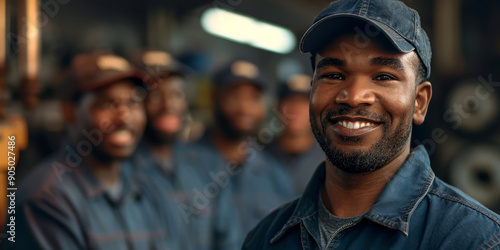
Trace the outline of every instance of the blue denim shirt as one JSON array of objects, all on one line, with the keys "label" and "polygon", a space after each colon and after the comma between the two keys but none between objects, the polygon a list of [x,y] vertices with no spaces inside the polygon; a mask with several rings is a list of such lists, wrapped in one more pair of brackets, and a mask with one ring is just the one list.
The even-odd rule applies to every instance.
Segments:
[{"label": "blue denim shirt", "polygon": [[[162,165],[151,152],[151,150],[145,142],[141,142],[133,158],[137,171],[144,174],[145,178],[150,180],[150,185],[154,188],[163,207],[164,213],[177,219],[172,223],[164,226],[168,229],[178,231],[180,235],[177,241],[183,249],[234,249],[238,247],[240,242],[236,242],[236,237],[230,235],[234,232],[227,232],[226,227],[222,226],[220,220],[223,214],[228,214],[221,210],[219,203],[219,197],[208,198],[204,192],[206,187],[210,181],[207,176],[201,175],[201,169],[207,169],[207,157],[206,153],[193,144],[174,144],[170,169],[160,166]],[[175,204],[174,208],[170,204]]]},{"label": "blue denim shirt", "polygon": [[206,136],[196,143],[200,150],[208,153],[205,159],[207,163],[204,168],[200,168],[202,175],[210,176],[213,189],[219,188],[220,204],[223,211],[224,221],[221,226],[236,234],[232,236],[237,238],[238,248],[241,246],[246,235],[256,224],[274,209],[285,203],[290,201],[296,197],[293,188],[291,179],[289,175],[282,166],[272,157],[263,151],[250,141],[246,141],[240,146],[248,148],[248,155],[245,161],[240,165],[235,168],[235,165],[227,162],[217,150],[208,136]]},{"label": "blue denim shirt", "polygon": [[[327,249],[500,249],[500,216],[489,210],[459,190],[445,183],[436,177],[430,167],[429,157],[423,146],[418,146],[409,156],[398,172],[393,177],[384,189],[371,210],[364,215],[362,221],[354,225],[349,224],[338,230]],[[261,221],[259,225],[249,233],[242,249],[318,249],[320,237],[319,232],[317,207],[319,194],[325,181],[325,166],[323,162],[315,173],[302,197],[281,207]]]},{"label": "blue denim shirt", "polygon": [[178,237],[175,231],[169,231],[163,226],[171,222],[160,212],[160,207],[153,195],[145,186],[141,177],[134,174],[130,162],[123,162],[121,169],[121,176],[122,188],[121,195],[118,199],[111,197],[89,170],[84,161],[76,165],[68,164],[68,161],[75,161],[75,155],[69,155],[62,149],[56,156],[46,161],[34,169],[19,186],[16,199],[16,242],[4,241],[6,249],[140,249],[175,249],[179,248],[174,240]]}]

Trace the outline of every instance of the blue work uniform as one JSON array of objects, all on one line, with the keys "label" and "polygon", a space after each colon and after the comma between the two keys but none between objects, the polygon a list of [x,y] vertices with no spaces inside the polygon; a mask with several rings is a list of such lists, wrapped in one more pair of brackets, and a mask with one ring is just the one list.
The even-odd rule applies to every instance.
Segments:
[{"label": "blue work uniform", "polygon": [[265,146],[268,153],[274,157],[277,161],[281,163],[290,174],[293,181],[294,189],[297,196],[301,195],[305,189],[308,183],[316,168],[321,162],[325,160],[325,155],[318,143],[315,141],[309,149],[304,152],[295,154],[291,154],[283,151],[276,140]]},{"label": "blue work uniform", "polygon": [[[206,175],[201,175],[198,169],[206,165],[206,157],[203,151],[194,145],[177,143],[173,144],[172,156],[170,162],[161,162],[154,156],[147,143],[142,141],[133,157],[137,170],[147,176],[159,195],[159,202],[168,204],[164,208],[164,213],[168,214],[177,219],[174,224],[164,225],[171,230],[177,230],[181,236],[178,240],[183,249],[234,249],[239,247],[240,242],[235,242],[235,237],[229,236],[234,232],[227,232],[223,222],[224,218],[218,215],[227,216],[225,212],[220,210],[219,197],[207,197],[204,186],[211,182]],[[176,203],[174,210],[169,204]]]},{"label": "blue work uniform", "polygon": [[[369,212],[365,213],[360,221],[343,226],[333,235],[327,249],[500,249],[500,216],[489,210],[459,190],[445,183],[436,177],[431,168],[428,154],[422,145],[412,151],[402,166],[386,186]],[[319,249],[320,239],[318,220],[318,200],[325,181],[325,165],[323,162],[316,171],[302,196],[276,210],[259,223],[257,227],[250,232],[242,249]]]},{"label": "blue work uniform", "polygon": [[[126,161],[121,164],[120,175],[121,189],[118,195],[111,195],[90,171],[85,162],[80,158],[79,163],[75,154],[69,154],[67,150],[61,150],[53,157],[36,167],[34,171],[30,173],[19,187],[16,199],[16,243],[6,241],[8,249],[139,249],[179,249],[174,240],[177,236],[175,232],[167,231],[164,225],[169,223],[168,218],[161,213],[160,207],[150,190],[144,183],[142,177],[134,174],[132,165]],[[73,164],[69,162],[78,162],[78,164]]]},{"label": "blue work uniform", "polygon": [[220,152],[216,149],[210,136],[207,134],[196,143],[200,150],[208,152],[205,167],[199,169],[203,175],[208,176],[212,180],[211,184],[213,188],[206,189],[207,191],[218,188],[220,189],[221,210],[227,213],[226,218],[227,222],[225,227],[234,232],[238,232],[236,236],[240,246],[243,242],[245,236],[257,223],[274,209],[296,197],[290,176],[276,160],[250,141],[245,141],[241,147],[248,149],[248,156],[242,164],[236,165],[229,162],[224,159]]}]

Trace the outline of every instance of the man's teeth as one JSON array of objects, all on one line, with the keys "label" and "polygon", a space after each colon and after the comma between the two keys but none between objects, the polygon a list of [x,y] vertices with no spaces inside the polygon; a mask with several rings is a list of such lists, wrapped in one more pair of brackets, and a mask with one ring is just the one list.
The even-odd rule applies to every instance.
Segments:
[{"label": "man's teeth", "polygon": [[349,129],[358,129],[369,126],[373,125],[372,123],[368,122],[363,122],[355,121],[357,122],[345,121],[338,121],[337,124],[338,124],[345,127]]}]

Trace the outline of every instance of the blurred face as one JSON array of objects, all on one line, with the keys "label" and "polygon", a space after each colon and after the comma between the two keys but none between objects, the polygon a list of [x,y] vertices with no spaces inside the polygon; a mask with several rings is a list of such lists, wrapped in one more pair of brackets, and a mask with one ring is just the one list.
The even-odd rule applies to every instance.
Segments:
[{"label": "blurred face", "polygon": [[281,100],[278,106],[280,113],[284,116],[286,120],[285,127],[285,131],[290,132],[303,132],[305,131],[310,132],[309,111],[309,98],[304,95],[298,94],[286,98]]},{"label": "blurred face", "polygon": [[157,87],[149,93],[145,103],[148,120],[148,131],[152,131],[151,135],[156,137],[164,141],[169,141],[174,139],[182,128],[183,118],[187,108],[184,89],[184,79],[176,76],[166,78],[162,78]]},{"label": "blurred face", "polygon": [[217,106],[215,111],[217,120],[222,131],[232,138],[239,138],[247,136],[256,130],[265,117],[266,110],[262,91],[252,83],[248,82],[241,82],[236,85],[220,90],[216,97]]},{"label": "blurred face", "polygon": [[[409,140],[413,121],[417,124],[422,124],[429,99],[422,98],[422,91],[429,93],[430,84],[424,84],[416,88],[415,81],[418,62],[418,58],[414,52],[403,54],[385,50],[373,41],[368,46],[358,50],[346,52],[345,48],[356,48],[356,43],[353,36],[346,36],[335,41],[315,57],[316,69],[314,74],[310,105],[310,119],[312,128],[316,138],[332,164],[338,168],[347,172],[358,173],[373,171],[382,167],[387,163],[402,153],[405,147],[409,147]],[[419,111],[414,113],[415,107]]]},{"label": "blurred face", "polygon": [[88,131],[92,131],[102,135],[102,142],[94,145],[93,156],[103,161],[107,161],[115,159],[122,159],[130,156],[134,151],[138,142],[142,135],[146,121],[143,102],[141,102],[132,83],[126,80],[122,80],[111,85],[86,94],[82,98],[79,108],[80,114],[77,119],[81,126]]}]

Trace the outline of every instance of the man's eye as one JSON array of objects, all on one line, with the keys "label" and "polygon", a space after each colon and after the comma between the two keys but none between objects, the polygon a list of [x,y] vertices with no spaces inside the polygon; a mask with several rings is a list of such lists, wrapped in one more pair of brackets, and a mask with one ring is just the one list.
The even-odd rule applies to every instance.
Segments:
[{"label": "man's eye", "polygon": [[340,75],[342,74],[336,73],[329,73],[322,75],[320,78],[320,79],[325,78],[337,80],[345,80],[344,76]]},{"label": "man's eye", "polygon": [[391,75],[386,74],[382,74],[377,76],[374,78],[374,80],[383,81],[395,80],[396,78]]}]

